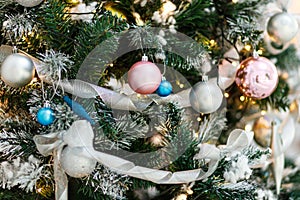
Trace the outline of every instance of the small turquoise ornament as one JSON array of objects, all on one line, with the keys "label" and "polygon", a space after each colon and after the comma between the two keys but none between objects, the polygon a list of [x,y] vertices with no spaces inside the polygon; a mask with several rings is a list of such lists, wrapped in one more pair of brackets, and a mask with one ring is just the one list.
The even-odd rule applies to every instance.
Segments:
[{"label": "small turquoise ornament", "polygon": [[172,92],[172,87],[171,83],[166,80],[163,79],[160,84],[157,90],[156,91],[157,94],[162,97],[165,97],[171,94]]},{"label": "small turquoise ornament", "polygon": [[44,107],[38,110],[37,115],[37,120],[41,125],[46,126],[47,126],[53,123],[55,119],[54,112],[50,107],[50,104],[49,103],[45,103]]}]

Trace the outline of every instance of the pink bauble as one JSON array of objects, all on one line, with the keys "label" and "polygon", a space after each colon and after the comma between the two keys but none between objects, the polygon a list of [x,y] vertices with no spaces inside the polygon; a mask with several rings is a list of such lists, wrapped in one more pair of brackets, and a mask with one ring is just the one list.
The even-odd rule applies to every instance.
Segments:
[{"label": "pink bauble", "polygon": [[159,69],[154,63],[147,61],[140,61],[136,63],[130,68],[130,69],[128,73],[128,81],[131,88],[136,92],[142,94],[150,94],[156,91],[159,86],[161,82],[162,77],[161,73]]},{"label": "pink bauble", "polygon": [[264,57],[260,57],[254,58],[255,57],[250,57],[245,60],[241,62],[239,69],[237,71],[235,81],[238,86],[245,96],[250,97],[256,99],[262,99],[267,97],[272,94],[272,92],[276,89],[278,82],[278,74],[275,65],[268,59]]}]

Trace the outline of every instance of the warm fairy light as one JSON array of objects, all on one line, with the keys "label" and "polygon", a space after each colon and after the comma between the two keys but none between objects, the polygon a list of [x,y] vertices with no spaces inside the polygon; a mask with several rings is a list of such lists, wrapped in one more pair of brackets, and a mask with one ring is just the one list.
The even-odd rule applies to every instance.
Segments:
[{"label": "warm fairy light", "polygon": [[114,66],[112,62],[111,64],[108,65],[111,67],[113,67]]},{"label": "warm fairy light", "polygon": [[187,200],[187,195],[185,194],[179,194],[181,195],[177,196],[175,200]]},{"label": "warm fairy light", "polygon": [[290,106],[290,111],[292,112],[296,110],[297,110],[297,106],[298,108],[297,103],[296,101],[293,101]]},{"label": "warm fairy light", "polygon": [[251,45],[245,45],[245,47],[244,47],[246,51],[250,51],[251,49]]},{"label": "warm fairy light", "polygon": [[192,195],[193,194],[193,190],[191,188],[187,188],[186,192],[187,192],[188,195]]},{"label": "warm fairy light", "polygon": [[169,1],[167,1],[163,4],[162,8],[162,12],[164,13],[168,13],[172,12],[176,10],[176,5]]},{"label": "warm fairy light", "polygon": [[239,62],[233,61],[231,64],[235,67],[239,66]]},{"label": "warm fairy light", "polygon": [[211,46],[215,46],[216,45],[216,41],[212,39],[211,41],[210,39],[210,44]]},{"label": "warm fairy light", "polygon": [[141,96],[141,94],[137,94],[137,97],[140,98]]},{"label": "warm fairy light", "polygon": [[228,98],[229,97],[229,93],[225,92],[224,95],[225,98]]},{"label": "warm fairy light", "polygon": [[68,3],[73,4],[79,4],[81,2],[78,0],[68,0]]},{"label": "warm fairy light", "polygon": [[232,3],[238,3],[240,1],[238,0],[232,0]]},{"label": "warm fairy light", "polygon": [[184,84],[180,84],[179,86],[180,88],[184,88]]},{"label": "warm fairy light", "polygon": [[288,79],[289,75],[287,72],[283,72],[281,75],[282,78],[286,80]]},{"label": "warm fairy light", "polygon": [[257,53],[260,55],[264,54],[262,53],[264,52],[260,49],[256,51],[258,52]]},{"label": "warm fairy light", "polygon": [[243,101],[241,102],[245,101],[245,96],[240,96],[240,101]]},{"label": "warm fairy light", "polygon": [[141,17],[139,13],[135,12],[132,13],[132,14],[134,17],[137,25],[139,26],[143,26],[145,24]]},{"label": "warm fairy light", "polygon": [[245,127],[245,131],[249,132],[253,129],[252,128],[251,124],[247,124]]},{"label": "warm fairy light", "polygon": [[261,115],[265,115],[267,112],[264,110],[262,110],[261,113]]},{"label": "warm fairy light", "polygon": [[202,120],[201,117],[197,117],[197,121],[201,122],[200,121]]}]

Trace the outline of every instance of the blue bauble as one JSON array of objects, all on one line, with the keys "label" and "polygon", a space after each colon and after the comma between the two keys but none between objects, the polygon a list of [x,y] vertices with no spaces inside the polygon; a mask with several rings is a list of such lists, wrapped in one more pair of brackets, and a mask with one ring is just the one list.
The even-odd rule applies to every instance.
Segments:
[{"label": "blue bauble", "polygon": [[47,107],[42,107],[44,108],[39,109],[37,113],[37,120],[40,124],[45,126],[49,125],[53,123],[55,119],[54,112],[51,108]]},{"label": "blue bauble", "polygon": [[172,85],[170,84],[171,83],[165,80],[164,80],[162,81],[161,82],[157,90],[156,91],[157,94],[162,97],[165,97],[171,94],[172,90]]}]

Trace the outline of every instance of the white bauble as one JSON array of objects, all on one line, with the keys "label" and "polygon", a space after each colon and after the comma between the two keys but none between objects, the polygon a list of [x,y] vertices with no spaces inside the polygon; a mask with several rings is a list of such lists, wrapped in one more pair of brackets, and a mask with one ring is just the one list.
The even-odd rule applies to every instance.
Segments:
[{"label": "white bauble", "polygon": [[67,147],[63,150],[60,161],[62,166],[62,167],[68,175],[72,177],[79,178],[87,176],[92,173],[96,166],[97,162],[95,159],[84,156],[82,156],[82,152],[87,150],[83,149],[85,148],[77,147],[73,148],[69,147]]},{"label": "white bauble", "polygon": [[193,87],[190,92],[189,97],[190,102],[194,110],[198,112],[206,114],[211,113],[215,111],[221,106],[223,98],[223,94],[221,90],[218,86],[215,81],[202,81],[204,82],[199,82],[193,86]]},{"label": "white bauble", "polygon": [[1,79],[9,86],[17,88],[25,86],[30,83],[34,76],[35,70],[34,64],[32,60],[30,58],[23,54],[18,53],[14,53],[5,58],[6,59],[2,62],[1,69]]},{"label": "white bauble", "polygon": [[268,22],[267,27],[267,31],[272,41],[279,45],[281,45],[293,39],[296,35],[298,31],[298,24],[296,19],[291,15],[285,12],[281,12],[283,13],[278,13],[271,17]]},{"label": "white bauble", "polygon": [[44,0],[16,0],[17,3],[25,7],[33,7],[38,5]]}]

